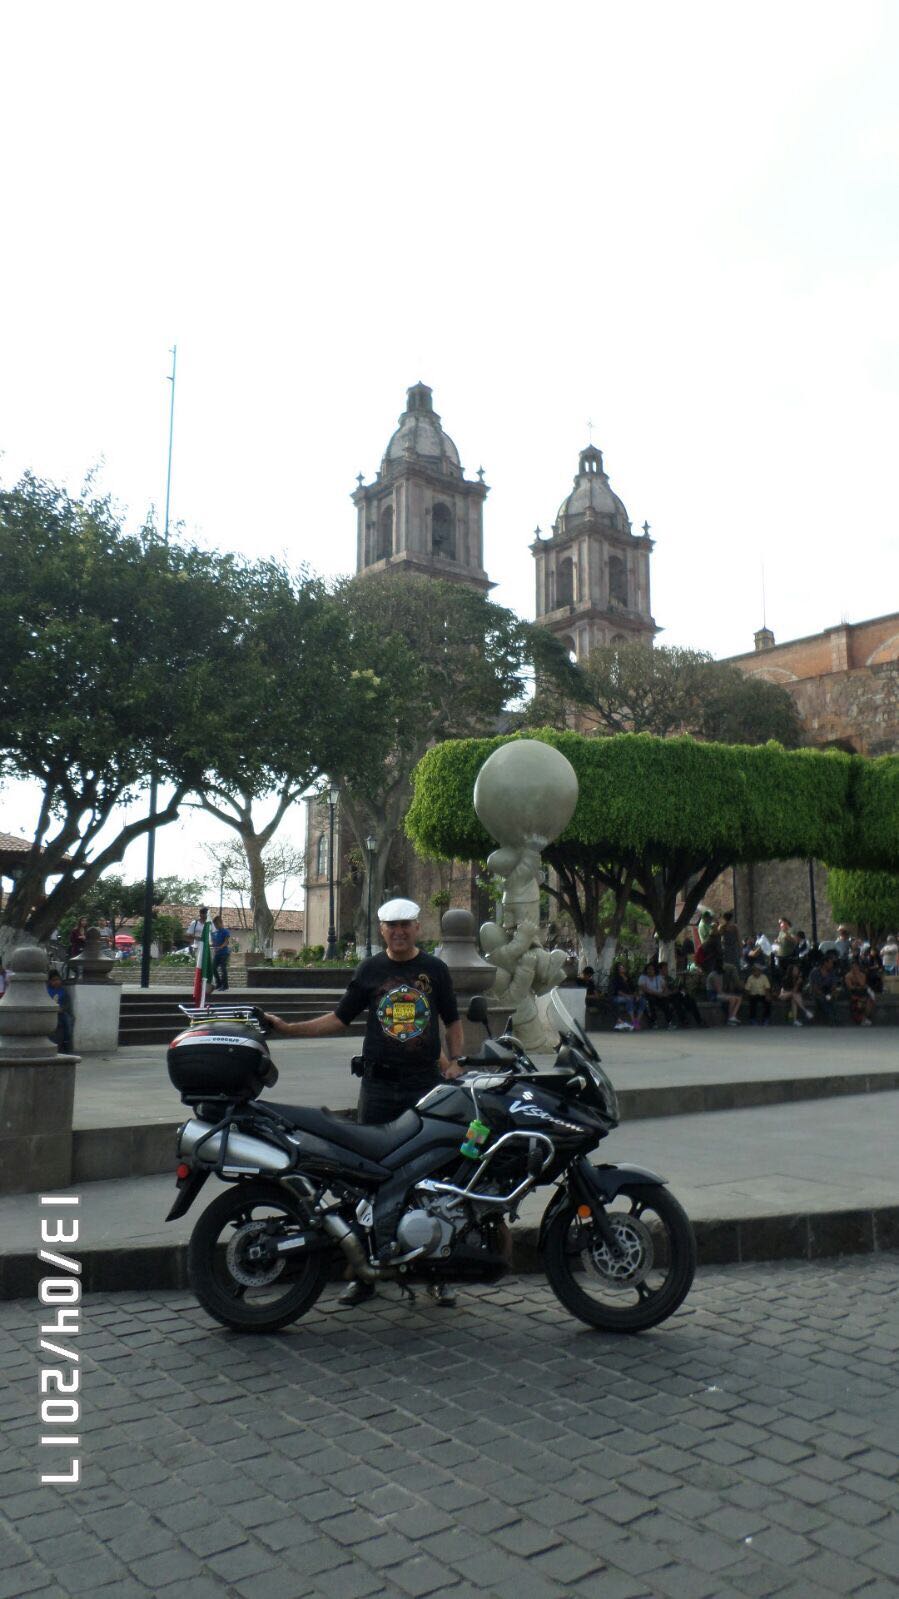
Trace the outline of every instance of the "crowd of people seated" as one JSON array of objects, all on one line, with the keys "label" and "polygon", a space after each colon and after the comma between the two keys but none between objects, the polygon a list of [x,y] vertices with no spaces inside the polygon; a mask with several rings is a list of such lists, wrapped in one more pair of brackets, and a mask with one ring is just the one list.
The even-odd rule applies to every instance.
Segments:
[{"label": "crowd of people seated", "polygon": [[646,962],[635,978],[624,959],[615,962],[605,995],[599,990],[592,967],[585,967],[579,980],[586,989],[587,1015],[611,1006],[615,1031],[638,1031],[646,1028],[706,1026],[697,1002],[702,997],[723,1007],[727,1025],[770,1025],[774,1000],[785,1001],[787,1023],[800,1028],[816,1019],[825,1025],[835,1026],[838,1000],[848,1000],[850,1023],[860,1026],[872,1026],[885,975],[899,975],[899,942],[894,934],[879,949],[868,941],[851,937],[850,930],[841,924],[834,939],[813,946],[802,929],[794,930],[789,916],[781,916],[774,940],[763,934],[742,939],[731,910],[716,918],[705,909],[688,937],[678,946],[675,973],[660,956]]}]

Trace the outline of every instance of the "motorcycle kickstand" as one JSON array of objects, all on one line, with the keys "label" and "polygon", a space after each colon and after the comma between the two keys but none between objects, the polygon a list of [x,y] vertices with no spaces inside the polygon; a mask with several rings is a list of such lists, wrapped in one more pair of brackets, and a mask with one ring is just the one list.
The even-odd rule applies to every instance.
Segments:
[{"label": "motorcycle kickstand", "polygon": [[408,1301],[408,1306],[410,1309],[414,1307],[417,1297],[414,1291],[408,1283],[399,1280],[397,1283],[402,1298]]}]

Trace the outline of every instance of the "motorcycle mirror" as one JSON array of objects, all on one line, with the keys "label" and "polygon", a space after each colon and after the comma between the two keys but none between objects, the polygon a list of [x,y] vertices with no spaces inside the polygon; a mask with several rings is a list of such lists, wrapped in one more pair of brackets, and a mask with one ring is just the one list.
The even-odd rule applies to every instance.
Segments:
[{"label": "motorcycle mirror", "polygon": [[470,999],[467,1011],[467,1019],[471,1021],[484,1026],[487,1032],[488,1036],[492,1036],[489,1021],[489,1016],[487,1002],[483,995],[475,995]]}]

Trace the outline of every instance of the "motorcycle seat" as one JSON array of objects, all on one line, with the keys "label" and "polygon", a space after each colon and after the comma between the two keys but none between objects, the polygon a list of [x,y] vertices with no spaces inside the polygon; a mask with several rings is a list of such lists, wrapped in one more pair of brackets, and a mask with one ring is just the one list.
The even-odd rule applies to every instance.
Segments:
[{"label": "motorcycle seat", "polygon": [[409,1109],[387,1124],[358,1124],[324,1109],[291,1106],[266,1100],[255,1108],[274,1112],[296,1129],[339,1145],[370,1160],[377,1162],[417,1134],[422,1126],[421,1118],[415,1110]]}]

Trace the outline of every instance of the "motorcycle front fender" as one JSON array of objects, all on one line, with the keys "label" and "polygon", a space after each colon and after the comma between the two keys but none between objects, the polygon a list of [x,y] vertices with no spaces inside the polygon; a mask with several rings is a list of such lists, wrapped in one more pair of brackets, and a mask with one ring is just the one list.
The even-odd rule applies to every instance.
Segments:
[{"label": "motorcycle front fender", "polygon": [[543,1244],[545,1232],[559,1210],[572,1198],[578,1203],[590,1205],[598,1203],[603,1206],[614,1198],[623,1187],[664,1185],[667,1179],[649,1170],[628,1164],[615,1165],[607,1164],[594,1166],[585,1157],[569,1169],[566,1183],[559,1187],[548,1205],[541,1222],[539,1245]]}]

